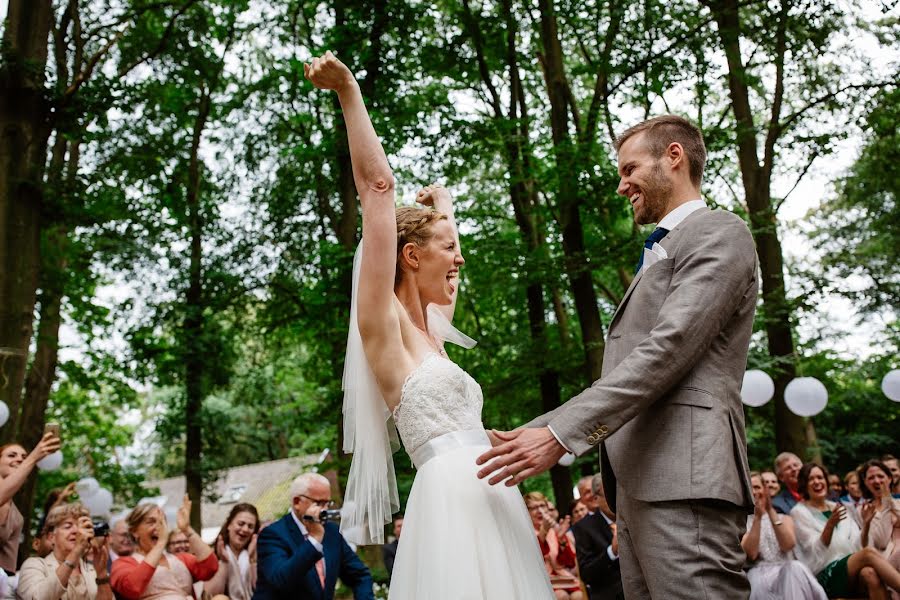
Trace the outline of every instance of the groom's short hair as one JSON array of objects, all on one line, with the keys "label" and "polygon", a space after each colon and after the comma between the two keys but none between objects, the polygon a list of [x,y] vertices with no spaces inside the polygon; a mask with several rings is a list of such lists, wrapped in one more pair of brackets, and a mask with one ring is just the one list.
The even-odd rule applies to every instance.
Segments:
[{"label": "groom's short hair", "polygon": [[639,123],[625,130],[615,141],[614,148],[618,151],[627,140],[636,135],[644,133],[648,150],[653,158],[657,159],[661,157],[672,142],[678,142],[684,149],[688,159],[690,180],[696,187],[700,186],[707,156],[702,134],[698,127],[685,118],[675,115],[662,115]]}]

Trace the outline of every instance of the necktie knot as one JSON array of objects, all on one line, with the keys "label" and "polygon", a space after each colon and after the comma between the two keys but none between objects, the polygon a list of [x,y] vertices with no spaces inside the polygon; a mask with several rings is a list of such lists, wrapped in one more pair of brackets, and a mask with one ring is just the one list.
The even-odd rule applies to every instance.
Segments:
[{"label": "necktie knot", "polygon": [[[662,227],[657,227],[647,238],[644,243],[644,248],[648,249],[652,249],[654,243],[658,243],[660,241],[668,234],[670,230]],[[635,276],[639,273],[643,264],[644,255],[644,251],[642,248],[640,255],[639,260],[635,269]]]}]

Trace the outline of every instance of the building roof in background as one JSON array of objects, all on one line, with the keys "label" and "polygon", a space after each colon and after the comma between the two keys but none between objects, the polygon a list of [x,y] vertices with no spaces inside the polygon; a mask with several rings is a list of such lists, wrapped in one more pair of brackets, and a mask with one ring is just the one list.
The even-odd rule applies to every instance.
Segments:
[{"label": "building roof in background", "polygon": [[[311,470],[329,457],[329,450],[320,454],[295,457],[240,466],[223,470],[219,479],[213,486],[214,493],[218,500],[212,501],[204,498],[201,511],[203,528],[201,535],[209,544],[214,539],[234,505],[240,502],[253,504],[257,509],[262,521],[278,519],[288,511],[291,503],[287,497],[291,481],[303,472]],[[143,486],[149,490],[159,489],[159,496],[143,498],[141,502],[153,502],[162,506],[170,519],[181,503],[186,490],[185,477],[181,476],[158,480],[146,481]]]}]

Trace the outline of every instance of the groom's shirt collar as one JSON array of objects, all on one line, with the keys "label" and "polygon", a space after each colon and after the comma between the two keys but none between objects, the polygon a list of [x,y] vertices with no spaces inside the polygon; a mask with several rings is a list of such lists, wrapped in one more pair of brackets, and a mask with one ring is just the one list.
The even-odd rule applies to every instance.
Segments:
[{"label": "groom's shirt collar", "polygon": [[701,199],[689,201],[677,207],[669,213],[658,223],[657,227],[666,229],[670,231],[676,227],[688,216],[696,210],[706,207],[706,203]]}]

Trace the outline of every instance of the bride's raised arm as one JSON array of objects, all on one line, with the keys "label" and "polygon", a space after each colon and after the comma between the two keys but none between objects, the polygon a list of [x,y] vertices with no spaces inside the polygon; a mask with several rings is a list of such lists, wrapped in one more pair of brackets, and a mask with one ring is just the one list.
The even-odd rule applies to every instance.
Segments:
[{"label": "bride's raised arm", "polygon": [[359,325],[364,339],[377,340],[399,330],[390,326],[397,321],[392,306],[394,295],[393,285],[396,266],[397,244],[394,177],[382,146],[373,127],[356,80],[348,68],[329,51],[304,67],[306,76],[317,88],[332,90],[338,94],[346,125],[354,179],[362,206],[363,222],[363,253],[359,285]]}]

